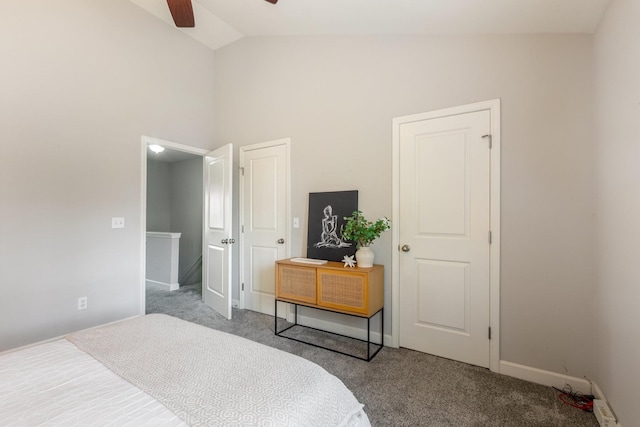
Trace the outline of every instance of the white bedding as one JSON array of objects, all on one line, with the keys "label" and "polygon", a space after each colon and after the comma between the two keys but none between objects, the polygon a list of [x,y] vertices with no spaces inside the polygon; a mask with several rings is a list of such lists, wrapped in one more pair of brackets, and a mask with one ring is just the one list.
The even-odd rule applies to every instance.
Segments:
[{"label": "white bedding", "polygon": [[83,352],[65,339],[55,341],[0,356],[0,426],[103,426],[107,425],[124,426],[187,426],[184,422],[154,398],[115,374],[92,357]]},{"label": "white bedding", "polygon": [[163,315],[149,315],[107,327],[69,335],[68,340],[61,340],[0,356],[0,425],[30,426],[35,425],[112,425],[149,426],[215,425],[233,426],[370,426],[369,421],[352,393],[336,378],[317,365],[298,357],[251,341]]}]

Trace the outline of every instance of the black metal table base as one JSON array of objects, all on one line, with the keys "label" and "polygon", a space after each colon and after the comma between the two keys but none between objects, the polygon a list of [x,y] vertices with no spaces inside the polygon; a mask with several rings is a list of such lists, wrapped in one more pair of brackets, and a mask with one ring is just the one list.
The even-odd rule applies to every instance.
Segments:
[{"label": "black metal table base", "polygon": [[[369,362],[373,359],[384,346],[384,307],[369,317],[365,317],[346,313],[337,312],[332,310],[319,308],[276,299],[275,302],[274,331],[276,336],[280,336],[288,339],[348,356]],[[298,324],[298,305],[309,308],[347,315],[353,317],[366,318],[367,322],[367,341],[360,339],[307,326]],[[305,328],[320,331],[329,334],[343,337],[362,342],[367,344],[367,357],[361,357],[357,355],[349,353],[292,337],[287,336],[282,334],[295,326],[299,326]],[[278,301],[294,305],[294,323],[282,330],[278,332]],[[379,344],[371,341],[371,319],[380,313],[381,335],[381,341]],[[378,347],[372,354],[371,350],[371,344]]]}]

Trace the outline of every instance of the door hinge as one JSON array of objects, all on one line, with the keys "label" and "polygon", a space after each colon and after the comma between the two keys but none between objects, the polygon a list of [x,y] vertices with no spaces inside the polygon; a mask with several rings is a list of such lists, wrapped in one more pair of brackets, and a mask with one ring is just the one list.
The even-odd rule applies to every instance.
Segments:
[{"label": "door hinge", "polygon": [[244,167],[241,167],[239,168],[242,176],[244,176]]},{"label": "door hinge", "polygon": [[488,140],[488,146],[490,150],[492,147],[492,135],[488,134],[489,135],[483,135],[482,138],[487,138]]},{"label": "door hinge", "polygon": [[488,233],[488,243],[491,244],[492,244],[492,233],[490,230]]},{"label": "door hinge", "polygon": [[491,340],[492,336],[492,331],[490,325],[488,328],[488,339]]},{"label": "door hinge", "polygon": [[245,285],[244,287],[244,283],[242,283],[241,286],[241,290],[244,291]]}]

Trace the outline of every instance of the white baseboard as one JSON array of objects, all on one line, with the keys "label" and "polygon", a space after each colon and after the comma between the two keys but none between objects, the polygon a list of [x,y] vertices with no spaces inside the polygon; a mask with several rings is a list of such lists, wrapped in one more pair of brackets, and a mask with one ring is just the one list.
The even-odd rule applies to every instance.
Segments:
[{"label": "white baseboard", "polygon": [[603,400],[607,400],[606,399],[604,394],[596,382],[591,382],[593,388],[592,392],[595,397],[595,398]]},{"label": "white baseboard", "polygon": [[[615,412],[611,406],[611,404],[607,399],[604,393],[598,385],[598,384],[592,381],[591,380],[592,389],[592,393],[596,399],[600,399],[605,401],[614,415],[615,417]],[[618,427],[622,427],[622,426],[618,421],[616,425]]]},{"label": "white baseboard", "polygon": [[[598,385],[598,384],[589,379],[570,376],[527,366],[505,361],[500,361],[500,374],[506,375],[531,382],[551,387],[563,389],[568,383],[574,392],[579,392],[583,394],[592,394],[595,398],[603,400],[607,402],[611,410],[615,413],[610,402],[606,398],[603,392]],[[618,421],[617,427],[622,427]]]},{"label": "white baseboard", "polygon": [[[315,328],[325,331],[334,333],[366,341],[367,337],[367,332],[366,328],[359,328],[339,323],[307,316],[298,315],[298,324]],[[380,343],[380,332],[372,331],[371,334],[370,339],[372,343]],[[387,347],[391,342],[391,336],[385,333],[384,338],[384,342]],[[377,321],[377,316],[376,319],[372,319],[372,322]],[[291,321],[293,321],[293,316],[291,316]]]},{"label": "white baseboard", "polygon": [[504,361],[500,361],[500,373],[520,379],[547,386],[562,389],[569,383],[573,391],[578,391],[584,394],[591,394],[591,386],[590,382],[583,378],[574,377],[562,374],[531,367],[510,362]]},{"label": "white baseboard", "polygon": [[147,288],[152,289],[168,291],[173,291],[179,289],[179,283],[168,283],[156,281],[148,279],[147,278],[145,283]]}]

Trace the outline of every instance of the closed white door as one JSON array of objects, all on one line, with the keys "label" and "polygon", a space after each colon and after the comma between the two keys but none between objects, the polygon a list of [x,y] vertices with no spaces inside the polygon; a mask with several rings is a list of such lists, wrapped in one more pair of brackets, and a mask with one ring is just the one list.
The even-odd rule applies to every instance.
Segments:
[{"label": "closed white door", "polygon": [[288,214],[289,210],[289,139],[284,139],[242,148],[240,152],[241,182],[241,230],[242,234],[241,257],[241,281],[244,308],[267,314],[274,315],[275,279],[275,260],[287,258],[289,254]]},{"label": "closed white door", "polygon": [[490,112],[486,110],[401,123],[399,131],[399,178],[400,182],[399,269],[400,314],[399,337],[400,346],[484,367],[490,367],[489,327],[490,323],[490,142]]},{"label": "closed white door", "polygon": [[225,317],[231,320],[232,294],[231,269],[233,240],[232,235],[232,178],[233,148],[231,144],[227,144],[219,149],[211,152],[204,157],[204,211],[203,244],[203,299],[206,304]]}]

